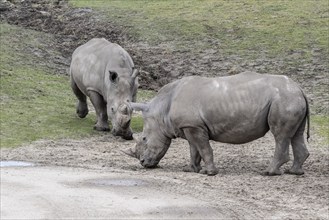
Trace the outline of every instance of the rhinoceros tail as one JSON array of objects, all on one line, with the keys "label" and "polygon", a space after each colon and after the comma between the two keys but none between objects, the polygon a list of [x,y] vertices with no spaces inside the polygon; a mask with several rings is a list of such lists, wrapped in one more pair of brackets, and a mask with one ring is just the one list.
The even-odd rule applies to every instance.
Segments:
[{"label": "rhinoceros tail", "polygon": [[308,101],[306,97],[305,98],[307,106],[307,128],[308,126],[307,131],[307,142],[309,140],[310,136],[310,113]]},{"label": "rhinoceros tail", "polygon": [[307,142],[309,142],[310,134],[310,112],[308,100],[304,92],[301,90],[303,94],[306,104],[306,115],[305,117],[307,121]]}]

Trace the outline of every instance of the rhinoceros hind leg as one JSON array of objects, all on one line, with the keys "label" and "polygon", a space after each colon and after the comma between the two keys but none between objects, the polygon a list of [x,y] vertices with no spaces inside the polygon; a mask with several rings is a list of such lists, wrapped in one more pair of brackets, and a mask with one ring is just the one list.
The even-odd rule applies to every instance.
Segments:
[{"label": "rhinoceros hind leg", "polygon": [[[308,158],[309,154],[306,148],[307,147],[303,148],[306,149],[305,153],[299,156],[296,156],[296,153],[294,153],[294,161],[292,167],[289,169],[285,170],[285,173],[290,174],[298,175],[302,175],[304,174],[304,170],[303,170],[302,166],[305,160]],[[293,148],[294,150],[294,147]]]},{"label": "rhinoceros hind leg", "polygon": [[305,174],[302,168],[302,166],[305,161],[309,156],[310,155],[307,149],[305,142],[303,133],[304,133],[305,126],[306,120],[304,120],[300,127],[298,129],[296,133],[293,137],[291,143],[293,151],[294,159],[294,161],[292,167],[288,170],[285,171],[285,173],[299,175]]},{"label": "rhinoceros hind leg", "polygon": [[280,171],[280,167],[285,163],[289,161],[289,146],[290,140],[287,138],[282,139],[278,138],[276,138],[276,146],[273,159],[266,171],[262,174],[264,175],[271,176],[278,175],[282,175],[283,173],[284,172]]},{"label": "rhinoceros hind leg", "polygon": [[95,109],[97,117],[97,121],[94,127],[95,130],[100,131],[109,131],[110,129],[108,123],[108,118],[106,108],[106,104],[102,96],[98,93],[94,91],[88,91],[89,95],[89,97]]},{"label": "rhinoceros hind leg", "polygon": [[86,99],[86,95],[84,95],[73,80],[71,80],[71,87],[78,100],[77,106],[76,108],[76,112],[80,118],[85,118],[88,113],[88,108]]},{"label": "rhinoceros hind leg", "polygon": [[195,165],[197,166],[197,169],[199,169],[200,162],[202,157],[205,164],[205,167],[201,169],[199,173],[204,174],[211,175],[215,175],[218,173],[218,169],[215,167],[214,162],[213,155],[213,151],[209,143],[209,137],[207,132],[202,129],[198,128],[185,128],[184,130],[184,134],[190,145],[191,153],[191,162],[192,166]]},{"label": "rhinoceros hind leg", "polygon": [[297,97],[301,95],[299,91],[294,94],[287,96],[281,96],[276,100],[272,102],[270,110],[268,117],[268,123],[271,131],[275,138],[276,146],[273,159],[268,169],[267,168],[268,175],[274,175],[281,174],[280,169],[279,171],[280,166],[289,161],[289,146],[291,141],[293,149],[294,158],[294,162],[293,169],[290,170],[290,172],[295,172],[300,173],[299,169],[307,157],[308,155],[308,151],[300,148],[306,148],[304,142],[297,137],[301,136],[304,131],[305,125],[305,106],[304,97]]}]

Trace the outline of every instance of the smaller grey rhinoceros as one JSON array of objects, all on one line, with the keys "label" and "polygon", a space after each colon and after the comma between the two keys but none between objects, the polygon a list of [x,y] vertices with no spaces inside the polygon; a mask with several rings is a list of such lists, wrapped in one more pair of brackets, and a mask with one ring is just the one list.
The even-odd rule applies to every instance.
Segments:
[{"label": "smaller grey rhinoceros", "polygon": [[112,123],[112,134],[121,136],[126,139],[132,139],[132,132],[130,125],[132,110],[129,103],[136,100],[136,96],[138,84],[138,71],[134,66],[133,60],[125,50],[117,44],[111,43],[103,38],[95,38],[80,46],[73,52],[70,70],[71,86],[74,93],[78,99],[77,109],[77,113],[80,118],[84,118],[88,113],[88,108],[85,96],[89,97],[96,111],[97,119],[94,129],[102,131],[109,130],[108,116]]},{"label": "smaller grey rhinoceros", "polygon": [[[134,147],[123,151],[129,155],[138,158],[143,166],[149,168],[155,167],[166,153],[173,138],[180,137],[187,139],[190,146],[191,163],[183,171],[192,172],[198,172],[210,175],[216,175],[218,171],[214,164],[213,157],[213,151],[208,140],[234,144],[240,144],[249,142],[264,136],[269,130],[273,133],[276,145],[273,159],[264,175],[278,175],[282,174],[279,168],[289,160],[289,146],[291,142],[294,158],[293,166],[287,172],[293,174],[300,175],[304,173],[302,166],[309,155],[303,136],[306,124],[308,125],[307,138],[309,138],[309,108],[307,100],[303,92],[298,85],[286,76],[261,74],[250,72],[245,72],[237,75],[215,78],[207,78],[195,76],[183,78],[164,86],[148,104],[138,103],[132,103],[133,109],[143,111],[144,125],[142,137]],[[200,164],[202,158],[205,164],[203,169]]]}]

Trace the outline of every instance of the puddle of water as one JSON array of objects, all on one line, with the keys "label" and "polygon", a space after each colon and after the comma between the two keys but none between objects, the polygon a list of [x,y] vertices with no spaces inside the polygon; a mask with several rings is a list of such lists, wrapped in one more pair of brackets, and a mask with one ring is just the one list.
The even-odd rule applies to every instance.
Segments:
[{"label": "puddle of water", "polygon": [[0,167],[22,167],[35,166],[35,164],[34,163],[19,161],[0,161]]},{"label": "puddle of water", "polygon": [[94,179],[96,180],[91,180],[87,182],[90,184],[100,186],[137,186],[146,185],[146,182],[142,180],[136,179]]}]

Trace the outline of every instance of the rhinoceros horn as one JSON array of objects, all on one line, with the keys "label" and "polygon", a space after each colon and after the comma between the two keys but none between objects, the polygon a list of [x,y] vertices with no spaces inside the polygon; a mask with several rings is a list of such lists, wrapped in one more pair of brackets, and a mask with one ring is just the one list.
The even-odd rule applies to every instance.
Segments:
[{"label": "rhinoceros horn", "polygon": [[143,112],[148,110],[148,104],[146,103],[131,103],[131,106],[133,110],[137,111],[141,111]]},{"label": "rhinoceros horn", "polygon": [[128,103],[126,103],[122,105],[121,104],[120,111],[123,113],[121,114],[128,115],[128,105],[129,107]]},{"label": "rhinoceros horn", "polygon": [[135,150],[131,148],[127,148],[129,149],[121,150],[120,151],[130,156],[138,159],[137,155]]}]

